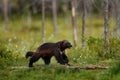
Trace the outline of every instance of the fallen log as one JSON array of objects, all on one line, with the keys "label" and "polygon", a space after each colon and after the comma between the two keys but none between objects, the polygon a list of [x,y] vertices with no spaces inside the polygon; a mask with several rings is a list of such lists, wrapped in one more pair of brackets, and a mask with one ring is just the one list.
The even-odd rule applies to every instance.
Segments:
[{"label": "fallen log", "polygon": [[103,69],[108,69],[110,67],[102,65],[97,66],[99,65],[88,65],[86,66],[64,66],[65,68],[74,69],[81,69],[90,70]]},{"label": "fallen log", "polygon": [[25,66],[13,66],[11,67],[7,68],[9,69],[29,69],[29,67]]},{"label": "fallen log", "polygon": [[[51,66],[54,67],[58,67],[70,69],[80,69],[91,70],[104,69],[108,69],[110,67],[103,65],[94,65],[80,66],[72,66],[63,65],[59,66]],[[9,69],[31,69],[29,67],[25,66],[12,66],[14,67],[9,67]],[[32,67],[37,69],[40,68],[40,66],[35,66],[36,67]],[[44,66],[41,66],[41,68],[42,67]]]}]

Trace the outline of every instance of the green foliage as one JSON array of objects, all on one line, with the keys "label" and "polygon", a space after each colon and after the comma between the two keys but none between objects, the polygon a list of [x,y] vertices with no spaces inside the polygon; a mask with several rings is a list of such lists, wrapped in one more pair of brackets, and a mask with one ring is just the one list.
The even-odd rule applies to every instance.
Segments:
[{"label": "green foliage", "polygon": [[90,37],[87,42],[89,49],[90,50],[94,52],[100,57],[106,57],[103,55],[105,55],[104,42],[104,40],[100,38],[101,39],[98,38]]},{"label": "green foliage", "polygon": [[12,64],[13,57],[11,53],[12,52],[7,50],[5,41],[1,40],[0,41],[0,68],[3,68],[4,67]]},{"label": "green foliage", "polygon": [[[30,25],[27,21],[25,15],[22,19],[20,18],[10,21],[9,32],[5,34],[4,30],[3,21],[0,21],[0,27],[1,25],[0,32],[0,80],[20,80],[18,79],[25,80],[118,80],[120,79],[119,75],[120,73],[119,68],[119,64],[114,63],[114,62],[119,60],[120,54],[119,55],[120,49],[120,40],[116,38],[112,38],[111,37],[109,47],[110,45],[110,53],[108,54],[105,53],[104,44],[104,39],[102,38],[96,38],[101,35],[103,31],[103,22],[101,18],[99,20],[101,21],[95,20],[99,18],[92,19],[95,21],[91,23],[93,24],[92,32],[90,32],[91,28],[92,27],[86,27],[86,48],[84,49],[81,48],[81,42],[79,37],[79,41],[78,46],[76,49],[74,46],[70,49],[66,51],[68,57],[71,65],[73,65],[84,66],[93,64],[94,65],[102,65],[113,66],[113,63],[116,64],[116,67],[113,67],[107,70],[84,70],[70,69],[64,68],[57,64],[55,59],[53,58],[51,62],[51,65],[47,66],[45,66],[41,59],[33,65],[35,65],[35,68],[26,69],[22,68],[18,69],[20,68],[19,67],[24,66],[27,67],[28,65],[29,59],[25,59],[25,53],[30,50],[31,51],[35,51],[37,47],[41,44],[41,21],[39,17],[32,19],[32,23]],[[57,35],[53,35],[52,19],[46,17],[45,28],[45,36],[46,42],[55,42],[60,40],[67,39],[73,44],[72,35],[72,28],[70,23],[72,19],[67,18],[65,23],[63,16],[62,16],[58,18],[58,33]],[[78,24],[78,28],[81,29],[80,25],[81,25],[80,17]],[[18,67],[19,68],[13,69],[11,67]],[[105,56],[109,54],[109,58]],[[80,33],[82,31],[78,30],[79,34]],[[88,23],[87,26],[91,26]],[[89,37],[88,36],[94,36],[92,37],[87,38]],[[69,15],[66,16],[69,17]]]},{"label": "green foliage", "polygon": [[120,39],[116,38],[111,38],[110,41],[110,46],[109,44],[110,48],[110,54],[112,58],[120,59],[120,53],[119,55],[120,51],[120,44],[119,46],[120,42]]},{"label": "green foliage", "polygon": [[71,49],[71,53],[68,54],[68,55],[70,59],[71,64],[81,65],[82,67],[82,65],[93,64],[98,64],[96,63],[98,60],[96,54],[96,53],[91,50],[87,49],[83,50],[85,49],[80,48],[74,49],[74,47],[72,51]]},{"label": "green foliage", "polygon": [[112,69],[111,67],[109,71],[110,75],[115,75],[120,74],[120,61],[118,62],[116,62],[114,63]]},{"label": "green foliage", "polygon": [[[110,47],[110,52],[108,53],[107,54],[105,49],[104,45],[105,47],[104,43],[104,39],[100,38],[98,38],[90,37],[87,42],[89,49],[90,50],[93,52],[97,53],[97,56],[103,58],[117,58],[117,60],[120,56],[119,51],[120,53],[120,46],[119,43],[120,45],[120,40],[116,38],[110,38],[109,49]],[[116,46],[117,46],[117,47],[116,48]]]},{"label": "green foliage", "polygon": [[[99,74],[100,78],[99,76],[98,80],[119,80],[120,79],[119,74],[120,76],[120,61],[115,62],[117,61],[113,62],[112,63],[111,67],[107,70],[104,71]],[[101,78],[101,76],[102,76],[102,77]],[[108,76],[109,76],[109,77],[108,78]]]}]

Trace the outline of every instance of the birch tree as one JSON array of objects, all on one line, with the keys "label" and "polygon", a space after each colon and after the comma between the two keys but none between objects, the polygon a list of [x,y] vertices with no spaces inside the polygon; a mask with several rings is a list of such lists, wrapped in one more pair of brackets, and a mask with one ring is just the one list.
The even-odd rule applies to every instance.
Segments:
[{"label": "birch tree", "polygon": [[72,22],[73,34],[74,45],[77,46],[77,32],[76,19],[76,15],[75,10],[76,12],[75,7],[75,1],[77,0],[71,0],[72,10]]},{"label": "birch tree", "polygon": [[82,48],[85,48],[85,0],[82,0]]},{"label": "birch tree", "polygon": [[120,0],[112,0],[111,3],[113,3],[113,7],[112,11],[115,18],[116,24],[115,22],[114,32],[114,36],[118,37],[119,36],[120,36],[119,34],[120,30],[120,7],[119,3],[120,5]]},{"label": "birch tree", "polygon": [[41,28],[42,32],[42,43],[46,42],[45,41],[45,33],[44,26],[45,22],[44,24],[45,20],[45,0],[42,0],[42,30]]},{"label": "birch tree", "polygon": [[52,10],[53,18],[53,22],[54,34],[58,33],[57,32],[57,4],[56,0],[52,0]]},{"label": "birch tree", "polygon": [[103,5],[104,9],[104,30],[105,42],[105,48],[107,53],[109,53],[109,37],[108,24],[108,0],[104,0],[103,3],[104,1],[104,7]]},{"label": "birch tree", "polygon": [[4,12],[3,10],[4,14],[4,18],[5,26],[5,31],[8,32],[8,24],[9,20],[8,15],[8,0],[3,0],[4,10],[3,8]]}]

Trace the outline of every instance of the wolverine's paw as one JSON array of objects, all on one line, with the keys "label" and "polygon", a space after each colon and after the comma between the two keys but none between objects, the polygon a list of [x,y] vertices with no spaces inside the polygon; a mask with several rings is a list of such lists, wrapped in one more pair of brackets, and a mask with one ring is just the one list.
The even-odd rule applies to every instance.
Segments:
[{"label": "wolverine's paw", "polygon": [[29,67],[35,67],[33,65],[29,65]]},{"label": "wolverine's paw", "polygon": [[66,63],[68,64],[64,64],[67,66],[71,66],[73,65]]}]

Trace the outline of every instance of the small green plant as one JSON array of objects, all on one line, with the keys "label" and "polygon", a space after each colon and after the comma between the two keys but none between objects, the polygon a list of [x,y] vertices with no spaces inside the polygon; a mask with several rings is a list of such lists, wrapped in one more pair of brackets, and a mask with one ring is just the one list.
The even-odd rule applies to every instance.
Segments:
[{"label": "small green plant", "polygon": [[111,68],[110,68],[109,72],[111,75],[115,75],[120,74],[120,61],[113,64],[115,65]]},{"label": "small green plant", "polygon": [[[105,48],[104,43],[104,39],[102,38],[98,38],[90,37],[87,42],[89,49],[93,52],[97,53],[98,57],[105,58],[117,58],[117,60],[120,56],[119,51],[120,53],[120,46],[119,43],[120,45],[120,40],[119,39],[111,38],[110,37],[109,49],[110,47],[110,52],[108,53],[107,54]],[[117,46],[117,47],[116,48],[116,46]]]},{"label": "small green plant", "polygon": [[102,57],[100,58],[105,57],[105,52],[104,43],[104,39],[100,38],[102,39],[91,37],[90,36],[87,42],[89,49],[93,52],[97,53],[98,57]]},{"label": "small green plant", "polygon": [[0,40],[0,68],[4,67],[11,64],[12,62],[13,56],[11,55],[11,51],[7,51],[7,50],[6,46],[5,41]]}]

